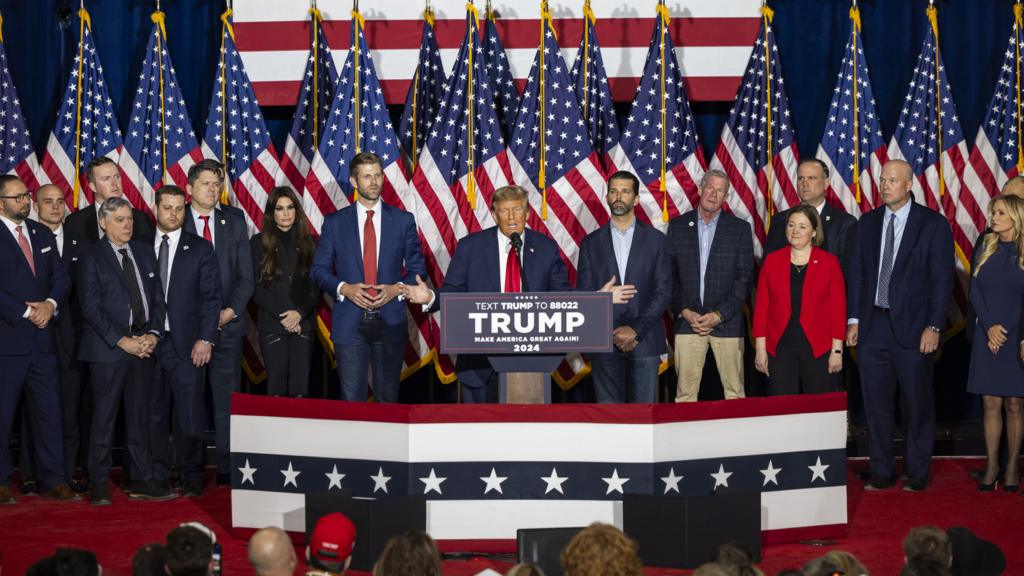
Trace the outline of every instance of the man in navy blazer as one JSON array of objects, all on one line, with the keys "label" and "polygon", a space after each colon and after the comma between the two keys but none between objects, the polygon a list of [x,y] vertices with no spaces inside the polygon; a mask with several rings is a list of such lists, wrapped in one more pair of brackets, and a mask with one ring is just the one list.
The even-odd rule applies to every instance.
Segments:
[{"label": "man in navy blazer", "polygon": [[897,477],[893,451],[893,433],[897,391],[902,392],[901,412],[906,423],[905,491],[921,491],[927,488],[929,465],[933,450],[935,427],[933,379],[933,361],[947,317],[954,277],[954,248],[949,224],[942,215],[914,202],[912,196],[913,171],[906,161],[892,160],[881,171],[881,196],[885,206],[874,209],[861,218],[849,272],[847,346],[857,346],[863,398],[869,433],[870,477],[865,489],[876,490],[894,486]]},{"label": "man in navy blazer", "polygon": [[91,485],[90,504],[108,506],[111,502],[108,486],[113,435],[122,396],[124,402],[125,438],[131,498],[166,500],[176,496],[154,482],[148,439],[149,390],[154,374],[153,354],[163,331],[165,317],[164,298],[151,242],[132,240],[132,209],[126,199],[115,197],[106,200],[99,210],[99,222],[105,233],[104,239],[92,245],[79,262],[77,282],[84,324],[78,358],[89,364],[93,396],[93,413],[88,454],[88,472]]},{"label": "man in navy blazer", "polygon": [[672,220],[667,234],[672,265],[673,286],[671,307],[675,320],[675,363],[678,376],[676,402],[697,401],[708,346],[712,348],[726,399],[745,397],[743,369],[744,327],[742,308],[751,288],[754,264],[752,232],[749,223],[721,210],[730,186],[727,174],[718,170],[707,170],[700,183],[700,199],[697,208]]},{"label": "man in navy blazer", "polygon": [[57,256],[57,248],[53,234],[44,225],[28,220],[31,204],[31,195],[23,182],[15,176],[3,174],[0,178],[0,220],[3,224],[0,234],[0,271],[5,279],[0,284],[0,355],[3,367],[0,371],[0,505],[16,502],[10,484],[12,469],[8,451],[15,410],[23,389],[28,396],[33,428],[38,431],[35,438],[35,451],[39,464],[39,478],[46,498],[67,499],[75,497],[65,480],[61,438],[60,405],[58,395],[56,360],[50,323],[66,302],[70,284]]},{"label": "man in navy blazer", "polygon": [[383,402],[397,402],[401,369],[408,332],[406,304],[401,297],[403,283],[414,283],[417,275],[425,275],[425,265],[415,220],[412,214],[386,204],[380,200],[383,183],[383,161],[373,152],[362,152],[350,161],[350,184],[357,192],[357,202],[325,218],[321,228],[321,236],[310,270],[311,279],[322,290],[337,297],[332,314],[332,340],[335,346],[342,400],[363,401],[367,399],[368,367],[373,366],[373,388],[376,399]]},{"label": "man in navy blazer", "polygon": [[157,227],[153,248],[157,258],[157,268],[166,303],[166,314],[162,341],[156,350],[157,376],[152,382],[149,401],[150,411],[150,435],[154,481],[163,488],[169,488],[171,461],[168,436],[173,422],[175,464],[179,472],[183,494],[197,498],[203,491],[203,439],[205,366],[210,361],[217,333],[220,312],[222,308],[219,269],[212,244],[182,229],[185,218],[185,192],[176,186],[164,185],[155,192]]},{"label": "man in navy blazer", "polygon": [[254,291],[253,264],[245,215],[237,208],[221,204],[220,200],[224,185],[225,172],[222,164],[213,159],[204,159],[189,168],[187,190],[192,202],[186,207],[183,229],[212,243],[219,268],[222,301],[212,358],[205,368],[213,402],[218,486],[230,484],[230,412],[232,394],[241,390],[243,342],[247,323],[245,309]]},{"label": "man in navy blazer", "polygon": [[589,354],[596,399],[600,403],[656,403],[660,355],[666,351],[664,328],[660,320],[671,300],[671,267],[665,235],[658,230],[636,219],[634,209],[639,193],[639,179],[630,172],[618,171],[609,178],[606,200],[612,214],[610,222],[587,235],[582,242],[578,265],[577,288],[581,290],[598,290],[611,275],[637,288],[636,296],[627,303],[613,306],[613,340],[616,348],[611,354]]},{"label": "man in navy blazer", "polygon": [[[122,176],[117,164],[112,158],[100,156],[92,159],[86,167],[87,182],[94,195],[93,205],[83,207],[68,215],[64,224],[66,229],[77,236],[84,237],[89,244],[97,242],[104,233],[98,223],[98,210],[105,200],[112,197],[123,198]],[[153,236],[153,225],[150,216],[140,210],[133,208],[133,239],[147,239]]]}]

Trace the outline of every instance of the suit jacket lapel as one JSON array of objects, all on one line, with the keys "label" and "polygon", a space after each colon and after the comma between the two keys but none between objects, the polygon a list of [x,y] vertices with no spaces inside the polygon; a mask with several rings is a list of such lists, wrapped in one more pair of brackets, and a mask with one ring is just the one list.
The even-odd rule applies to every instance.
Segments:
[{"label": "suit jacket lapel", "polygon": [[186,209],[186,216],[183,224],[183,228],[188,231],[194,234],[201,235],[196,229],[195,222],[194,223],[195,214],[192,209],[190,205]]},{"label": "suit jacket lapel", "polygon": [[893,272],[900,270],[905,269],[907,260],[910,254],[913,250],[919,236],[921,227],[921,221],[923,216],[922,209],[928,209],[914,203],[913,198],[909,201],[912,203],[900,242],[900,247],[893,265]]},{"label": "suit jacket lapel", "polygon": [[[24,265],[25,269],[31,273],[31,271],[19,245],[16,239],[15,233],[2,233],[5,239],[4,242],[9,243],[8,251],[11,253],[16,255],[16,260]],[[33,251],[35,251],[35,243],[31,242],[33,247]],[[23,229],[27,230],[27,226],[23,225]]]},{"label": "suit jacket lapel", "polygon": [[100,240],[100,233],[96,211],[94,207],[90,205],[83,208],[83,209],[88,210],[85,231],[90,241],[94,243]]},{"label": "suit jacket lapel", "polygon": [[361,277],[365,278],[365,272],[363,264],[362,249],[359,232],[358,208],[354,203],[351,210],[345,216],[345,220],[340,222],[343,233],[347,230],[348,240],[342,243],[342,247],[347,246],[352,246],[358,255],[355,259],[357,268]]},{"label": "suit jacket lapel", "polygon": [[[494,284],[491,289],[496,292],[501,292],[503,288],[501,284],[501,272],[498,266],[498,259],[494,256],[500,256],[497,235],[499,233],[496,228],[490,228],[488,233],[484,235],[485,245],[483,264],[486,276],[485,277],[494,279]],[[524,257],[523,263],[529,265],[530,259]],[[524,241],[524,253],[527,249],[528,241]],[[522,272],[525,276],[526,271],[526,267],[524,266]],[[526,238],[530,238],[527,233]]]},{"label": "suit jacket lapel", "polygon": [[[642,246],[644,238],[646,234],[646,230],[642,230],[643,224],[637,220],[634,225],[633,235],[625,269],[624,277],[619,279],[618,284],[628,284],[627,279],[631,278],[631,273],[634,272],[635,265],[639,260],[641,251],[644,247]],[[614,251],[611,253],[614,255]]]}]

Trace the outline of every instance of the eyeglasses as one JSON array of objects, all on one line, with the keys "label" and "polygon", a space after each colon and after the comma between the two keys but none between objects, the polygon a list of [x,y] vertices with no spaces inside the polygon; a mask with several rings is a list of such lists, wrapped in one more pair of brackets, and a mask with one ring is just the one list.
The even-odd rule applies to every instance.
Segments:
[{"label": "eyeglasses", "polygon": [[30,200],[31,196],[30,192],[24,192],[24,193],[17,195],[8,196],[4,196],[0,197],[0,198],[5,199],[13,200],[16,202],[21,202]]}]

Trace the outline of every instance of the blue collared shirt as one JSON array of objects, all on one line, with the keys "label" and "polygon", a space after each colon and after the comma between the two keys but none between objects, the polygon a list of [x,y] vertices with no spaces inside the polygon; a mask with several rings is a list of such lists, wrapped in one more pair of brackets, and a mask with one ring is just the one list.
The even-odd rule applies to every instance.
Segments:
[{"label": "blue collared shirt", "polygon": [[702,305],[704,300],[705,278],[705,274],[707,266],[709,260],[710,250],[713,243],[717,227],[721,213],[720,209],[709,222],[705,223],[705,221],[698,212],[697,219],[697,226],[699,245],[700,273],[700,293]]},{"label": "blue collared shirt", "polygon": [[[884,215],[881,238],[881,250],[879,254],[879,264],[877,273],[880,278],[885,246],[886,231],[891,219],[896,218],[893,223],[894,229],[894,238],[893,263],[895,263],[901,243],[902,237],[912,205],[914,201],[912,196],[907,203],[895,212],[887,208]],[[878,295],[876,292],[875,300],[876,306],[878,303]]]},{"label": "blue collared shirt", "polygon": [[619,229],[614,223],[610,223],[611,235],[613,248],[619,274],[616,284],[625,284],[625,278],[629,256],[636,226],[635,217],[628,228],[624,230]]}]

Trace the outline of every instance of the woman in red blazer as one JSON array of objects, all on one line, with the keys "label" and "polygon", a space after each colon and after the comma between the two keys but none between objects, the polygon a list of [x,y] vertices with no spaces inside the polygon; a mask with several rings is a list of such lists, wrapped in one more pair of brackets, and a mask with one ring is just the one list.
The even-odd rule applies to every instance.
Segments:
[{"label": "woman in red blazer", "polygon": [[769,253],[765,258],[759,275],[752,332],[755,337],[755,368],[771,378],[770,391],[772,395],[831,392],[839,389],[838,379],[831,376],[842,369],[842,348],[846,330],[846,290],[838,258],[818,247],[825,237],[817,210],[811,206],[800,205],[791,210],[786,221],[786,236],[791,246]]}]

